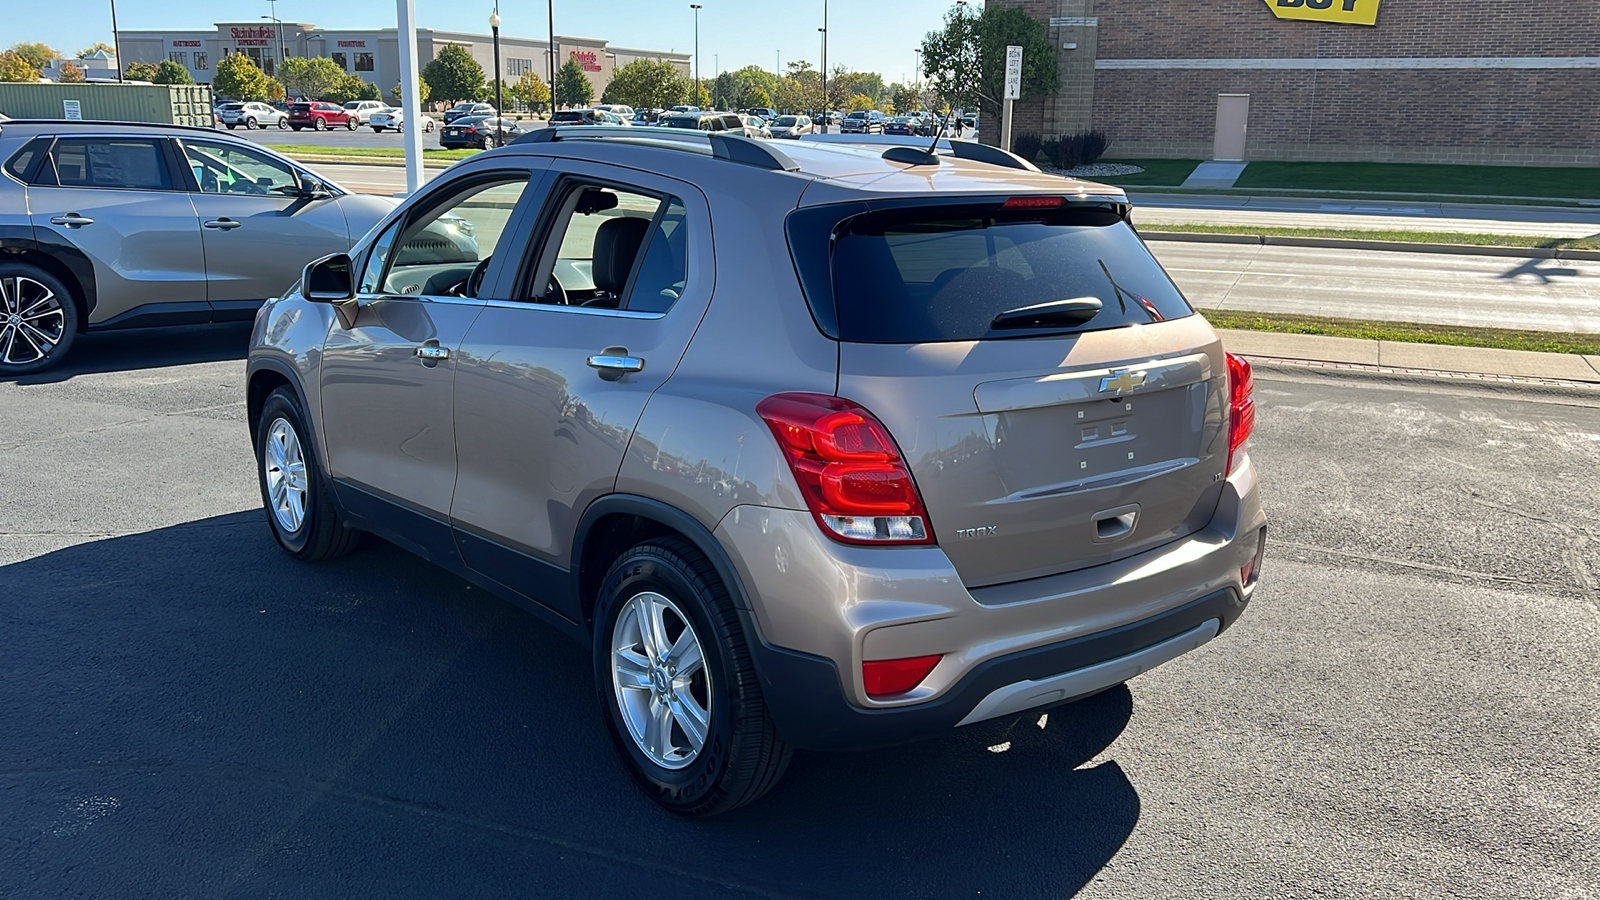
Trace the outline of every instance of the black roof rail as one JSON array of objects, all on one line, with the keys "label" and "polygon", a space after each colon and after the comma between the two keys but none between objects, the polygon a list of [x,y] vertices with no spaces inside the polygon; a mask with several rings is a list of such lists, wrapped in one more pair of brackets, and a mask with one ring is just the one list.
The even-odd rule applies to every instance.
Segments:
[{"label": "black roof rail", "polygon": [[788,156],[765,142],[738,135],[644,126],[548,126],[526,133],[513,140],[511,144],[546,143],[564,140],[616,140],[650,144],[660,146],[665,143],[676,143],[709,148],[715,158],[776,171],[798,171],[800,167]]},{"label": "black roof rail", "polygon": [[215,133],[219,130],[212,126],[201,126],[170,123],[154,123],[104,120],[84,120],[57,118],[14,118],[0,122],[0,126],[35,125],[50,125],[55,126],[64,125],[101,127],[105,126],[177,129]]}]

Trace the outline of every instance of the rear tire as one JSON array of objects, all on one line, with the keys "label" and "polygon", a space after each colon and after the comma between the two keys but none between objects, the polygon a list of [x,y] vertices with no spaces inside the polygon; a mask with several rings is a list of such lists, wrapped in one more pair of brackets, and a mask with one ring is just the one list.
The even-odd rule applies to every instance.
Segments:
[{"label": "rear tire", "polygon": [[314,120],[314,130],[319,131],[323,131],[327,130],[326,119],[319,117]]},{"label": "rear tire", "polygon": [[245,124],[246,130],[253,130],[259,127],[255,118],[251,117],[246,120]]},{"label": "rear tire", "polygon": [[286,385],[269,394],[257,423],[256,448],[258,479],[269,528],[282,549],[301,561],[322,561],[345,555],[357,547],[362,533],[343,525],[329,479],[318,462],[305,415],[295,392]]},{"label": "rear tire", "polygon": [[[660,806],[682,816],[706,816],[727,812],[761,797],[775,785],[788,765],[792,749],[779,737],[766,707],[743,629],[732,600],[709,561],[682,538],[655,539],[636,546],[612,564],[598,593],[592,650],[597,694],[618,757],[640,788]],[[661,636],[649,650],[644,622],[660,623],[651,630]],[[703,736],[697,748],[691,729]]]},{"label": "rear tire", "polygon": [[0,378],[25,375],[45,370],[61,361],[68,353],[77,335],[79,316],[73,294],[63,282],[45,270],[23,263],[0,263]]}]

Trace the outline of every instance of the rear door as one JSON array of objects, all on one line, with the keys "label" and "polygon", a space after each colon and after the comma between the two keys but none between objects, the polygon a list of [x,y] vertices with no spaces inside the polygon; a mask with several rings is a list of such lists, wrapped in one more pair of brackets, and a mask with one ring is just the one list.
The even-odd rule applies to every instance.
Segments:
[{"label": "rear door", "polygon": [[93,263],[98,301],[87,318],[90,326],[205,323],[210,319],[200,224],[189,194],[183,191],[171,142],[161,138],[110,135],[58,137],[47,161],[27,190],[31,225],[81,249]]},{"label": "rear door", "polygon": [[[834,258],[841,351],[839,393],[875,411],[901,445],[925,500],[938,541],[970,587],[1043,576],[1111,561],[1176,539],[1209,523],[1220,492],[1226,454],[1224,368],[1215,334],[1193,311],[1128,225],[1112,210],[1002,208],[1001,201],[901,208],[858,216],[838,238]],[[994,322],[998,313],[1062,300],[1099,301],[1086,321],[1066,315],[1036,317],[1024,327]]]},{"label": "rear door", "polygon": [[350,238],[346,220],[336,198],[301,199],[298,170],[281,161],[251,148],[228,142],[185,138],[178,143],[187,166],[186,186],[199,217],[206,262],[207,294],[217,321],[249,318],[266,298],[278,296],[311,260],[350,248]]},{"label": "rear door", "polygon": [[[490,302],[463,342],[455,389],[455,423],[459,470],[451,517],[464,560],[470,568],[527,596],[559,604],[550,579],[571,566],[571,540],[579,517],[592,500],[613,490],[623,456],[648,397],[672,374],[708,304],[712,279],[709,215],[705,199],[694,186],[656,175],[579,161],[557,160],[551,167],[552,186],[521,264],[514,302]],[[557,611],[578,621],[580,610],[557,605]]]}]

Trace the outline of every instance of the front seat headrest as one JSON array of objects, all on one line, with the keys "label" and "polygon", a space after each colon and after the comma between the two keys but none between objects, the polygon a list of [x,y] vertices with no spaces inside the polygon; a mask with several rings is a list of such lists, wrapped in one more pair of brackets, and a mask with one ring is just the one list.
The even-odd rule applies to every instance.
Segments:
[{"label": "front seat headrest", "polygon": [[617,295],[624,289],[638,253],[651,225],[651,219],[635,217],[616,217],[602,223],[596,233],[594,249],[592,278],[596,289]]}]

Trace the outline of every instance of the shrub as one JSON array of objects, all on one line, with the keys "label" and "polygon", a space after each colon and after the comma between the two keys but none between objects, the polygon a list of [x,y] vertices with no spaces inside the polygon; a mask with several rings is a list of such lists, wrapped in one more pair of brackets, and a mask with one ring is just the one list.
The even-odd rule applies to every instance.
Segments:
[{"label": "shrub", "polygon": [[1037,157],[1043,144],[1043,138],[1037,134],[1023,134],[1016,137],[1013,141],[1012,151],[1026,160],[1032,161]]},{"label": "shrub", "polygon": [[1104,133],[1098,130],[1091,130],[1072,135],[1066,135],[1043,142],[1042,148],[1053,164],[1059,168],[1068,169],[1091,164],[1101,158],[1109,147],[1109,142]]}]

